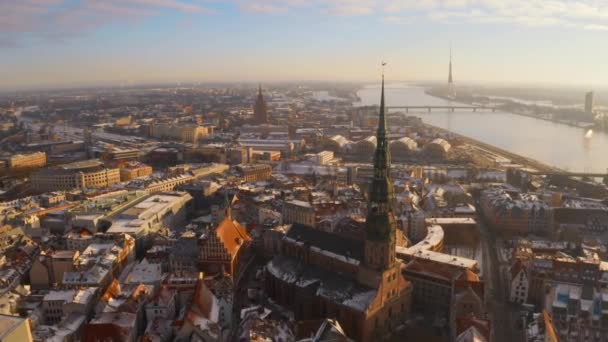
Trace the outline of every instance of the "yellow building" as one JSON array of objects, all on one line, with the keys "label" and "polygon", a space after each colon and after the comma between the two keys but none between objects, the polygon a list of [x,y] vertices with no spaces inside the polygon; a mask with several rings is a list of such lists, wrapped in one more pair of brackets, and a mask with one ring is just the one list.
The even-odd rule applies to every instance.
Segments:
[{"label": "yellow building", "polygon": [[15,316],[0,315],[0,342],[32,342],[33,340],[30,329],[29,321],[28,319]]},{"label": "yellow building", "polygon": [[150,175],[153,171],[151,166],[146,165],[142,163],[132,162],[124,164],[120,169],[120,180],[124,182],[124,181],[128,181],[134,179],[144,177]]},{"label": "yellow building", "polygon": [[13,155],[9,157],[4,158],[7,167],[13,170],[38,168],[46,166],[47,161],[46,152],[34,152],[36,153],[24,154],[19,154]]},{"label": "yellow building", "polygon": [[245,182],[255,182],[259,181],[266,180],[272,177],[272,166],[265,164],[242,164],[244,165],[239,165],[235,168],[240,179]]},{"label": "yellow building", "polygon": [[123,117],[121,117],[115,120],[115,125],[118,126],[127,126],[131,124],[132,122],[132,118],[129,114],[129,116]]},{"label": "yellow building", "polygon": [[151,125],[151,135],[156,138],[167,138],[187,142],[195,143],[213,133],[212,127],[203,126],[192,124],[182,126],[170,123],[159,123]]},{"label": "yellow building", "polygon": [[31,178],[31,187],[33,191],[43,192],[81,188],[105,188],[120,182],[120,172],[118,168],[107,168],[98,160],[86,160],[62,165],[51,168],[44,169],[33,174]]}]

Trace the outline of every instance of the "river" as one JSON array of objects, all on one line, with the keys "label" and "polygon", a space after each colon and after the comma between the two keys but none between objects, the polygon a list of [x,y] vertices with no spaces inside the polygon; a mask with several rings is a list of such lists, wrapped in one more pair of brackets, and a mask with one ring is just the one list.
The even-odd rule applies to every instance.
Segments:
[{"label": "river", "polygon": [[[608,135],[600,132],[595,132],[591,138],[585,137],[586,131],[583,129],[506,112],[483,112],[457,111],[453,113],[446,111],[433,111],[429,114],[426,110],[414,112],[410,110],[408,115],[420,117],[426,123],[446,129],[501,148],[523,156],[529,157],[553,166],[570,171],[585,172],[605,172],[608,168]],[[423,88],[402,84],[387,84],[385,92],[387,106],[410,105],[414,106],[427,105],[448,105],[449,101],[427,95]],[[378,105],[380,97],[379,86],[367,86],[356,93],[362,101],[354,105]]]}]

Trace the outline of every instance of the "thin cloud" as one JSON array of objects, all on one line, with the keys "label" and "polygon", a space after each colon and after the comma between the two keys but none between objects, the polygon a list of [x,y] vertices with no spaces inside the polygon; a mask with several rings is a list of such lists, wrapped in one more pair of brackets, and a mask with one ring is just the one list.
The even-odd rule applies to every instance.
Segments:
[{"label": "thin cloud", "polygon": [[[529,27],[561,27],[594,30],[603,30],[608,24],[608,3],[592,0],[582,0],[576,1],[562,0],[409,0],[288,0],[280,2],[276,0],[248,0],[249,9],[272,7],[281,2],[281,12],[294,11],[304,8],[323,14],[332,15],[350,15],[355,16],[379,14],[384,16],[383,21],[389,24],[402,24],[406,18],[416,17],[451,23],[465,22],[478,23],[498,23]],[[246,6],[240,6],[246,11]],[[245,0],[233,0],[239,2]]]},{"label": "thin cloud", "polygon": [[608,25],[599,25],[596,24],[592,25],[586,25],[584,28],[588,30],[603,31],[608,31]]},{"label": "thin cloud", "polygon": [[215,11],[197,2],[189,2],[182,0],[82,0],[77,1],[67,0],[22,0],[13,2],[4,0],[0,0],[0,44],[4,47],[16,47],[20,45],[25,45],[24,41],[37,40],[57,42],[69,39],[108,25],[117,23],[128,25],[167,11],[189,14],[209,14]]},{"label": "thin cloud", "polygon": [[280,14],[287,13],[289,9],[288,7],[274,4],[266,3],[248,3],[240,6],[241,9],[250,12],[266,14]]},{"label": "thin cloud", "polygon": [[400,25],[409,24],[412,22],[412,18],[408,17],[398,16],[387,16],[383,18],[383,21],[388,24],[396,24]]},{"label": "thin cloud", "polygon": [[[417,18],[449,23],[497,24],[530,27],[550,27],[569,28],[594,31],[605,31],[608,26],[608,2],[595,0],[446,0],[230,0],[240,11],[277,15],[305,10],[310,13],[341,16],[363,16],[378,15],[385,24],[402,24]],[[148,18],[170,12],[194,15],[215,13],[211,5],[220,4],[223,0],[22,0],[16,1],[0,0],[0,46],[5,47],[15,47],[28,44],[38,40],[62,41],[113,24],[134,25]]]}]

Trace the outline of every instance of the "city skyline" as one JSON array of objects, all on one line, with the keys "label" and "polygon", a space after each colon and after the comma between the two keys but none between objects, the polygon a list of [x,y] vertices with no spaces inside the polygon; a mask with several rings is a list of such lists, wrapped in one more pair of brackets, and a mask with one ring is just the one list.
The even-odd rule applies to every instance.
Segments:
[{"label": "city skyline", "polygon": [[388,60],[392,80],[445,81],[449,55],[449,46],[452,41],[455,83],[477,82],[575,85],[588,88],[608,86],[608,68],[601,62],[608,57],[608,50],[602,42],[608,28],[608,8],[596,2],[539,1],[504,4],[499,1],[381,1],[347,0],[319,2],[262,0],[253,2],[229,1],[140,0],[96,2],[92,1],[30,0],[18,3],[0,3],[0,45],[3,51],[0,61],[3,77],[0,83],[1,91],[60,87],[133,84],[156,82],[352,81],[365,82],[377,79],[379,61]]}]

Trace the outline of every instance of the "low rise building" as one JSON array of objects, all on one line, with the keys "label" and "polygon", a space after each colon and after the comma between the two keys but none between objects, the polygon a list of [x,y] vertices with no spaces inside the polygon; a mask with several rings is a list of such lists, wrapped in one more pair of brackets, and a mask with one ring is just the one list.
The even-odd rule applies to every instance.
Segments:
[{"label": "low rise building", "polygon": [[316,215],[314,206],[308,202],[297,200],[293,200],[287,201],[283,204],[282,218],[284,224],[298,223],[314,227],[316,224]]},{"label": "low rise building", "polygon": [[153,173],[152,167],[149,166],[142,163],[136,162],[128,162],[120,167],[120,179],[122,182],[129,181],[133,179],[145,177]]},{"label": "low rise building", "polygon": [[334,158],[334,152],[332,151],[323,151],[316,153],[314,156],[314,161],[319,165],[325,165]]},{"label": "low rise building", "polygon": [[30,282],[31,288],[35,290],[48,289],[56,285],[61,285],[63,277],[66,272],[71,272],[75,270],[74,264],[80,255],[79,251],[69,250],[57,251],[42,252],[38,257],[33,260],[32,266],[29,272]]},{"label": "low rise building", "polygon": [[133,342],[137,341],[138,334],[137,319],[137,315],[129,312],[104,312],[86,324],[83,329],[82,340],[85,341],[114,341]]},{"label": "low rise building", "polygon": [[64,316],[63,308],[65,304],[69,302],[73,299],[75,294],[75,290],[53,290],[44,296],[42,303],[43,312],[44,312],[45,323],[51,325],[57,324],[61,321]]},{"label": "low rise building", "polygon": [[31,186],[34,191],[45,192],[60,190],[65,190],[91,188],[105,188],[120,182],[120,172],[118,168],[107,168],[98,160],[87,160],[53,167],[41,170],[33,174],[31,178]]},{"label": "low rise building", "polygon": [[239,179],[245,182],[255,182],[269,179],[272,175],[272,166],[265,164],[246,164],[242,165],[239,165],[234,168]]},{"label": "low rise building", "polygon": [[153,123],[150,127],[150,132],[152,137],[163,139],[171,139],[191,143],[195,143],[204,138],[212,134],[213,134],[213,127],[192,124],[186,125],[182,125],[174,123]]},{"label": "low rise building", "polygon": [[114,215],[111,221],[111,226],[108,228],[107,233],[120,235],[127,234],[135,238],[138,253],[143,251],[144,246],[147,237],[150,232],[154,232],[163,227],[174,227],[179,224],[184,222],[186,217],[187,207],[192,198],[188,193],[182,192],[173,192],[169,193],[159,193],[150,195],[144,199],[126,207]]},{"label": "low rise building", "polygon": [[16,154],[4,157],[0,157],[0,160],[4,161],[7,168],[14,171],[17,170],[22,170],[38,168],[46,166],[47,162],[47,157],[45,152],[33,152],[35,153],[23,154]]},{"label": "low rise building", "polygon": [[139,284],[152,285],[156,290],[160,288],[162,277],[162,273],[161,264],[154,263],[150,263],[144,258],[140,263],[134,264],[132,268],[130,269],[128,274],[124,280],[124,284]]},{"label": "low rise building", "polygon": [[498,230],[508,234],[525,234],[529,233],[538,234],[548,234],[552,232],[553,228],[553,218],[552,211],[548,204],[534,195],[522,193],[515,195],[511,195],[504,190],[499,188],[493,188],[482,191],[480,202],[483,214],[492,226]]},{"label": "low rise building", "polygon": [[594,341],[603,342],[608,341],[608,313],[605,308],[608,307],[608,291],[605,289],[597,289],[589,288],[578,285],[562,283],[556,283],[550,290],[545,299],[546,307],[553,320],[555,331],[560,341]]},{"label": "low rise building", "polygon": [[241,138],[239,140],[239,144],[244,147],[251,148],[255,150],[265,150],[280,151],[284,155],[292,155],[292,153],[299,151],[302,147],[303,144],[302,141],[297,141],[286,139],[275,139]]}]

